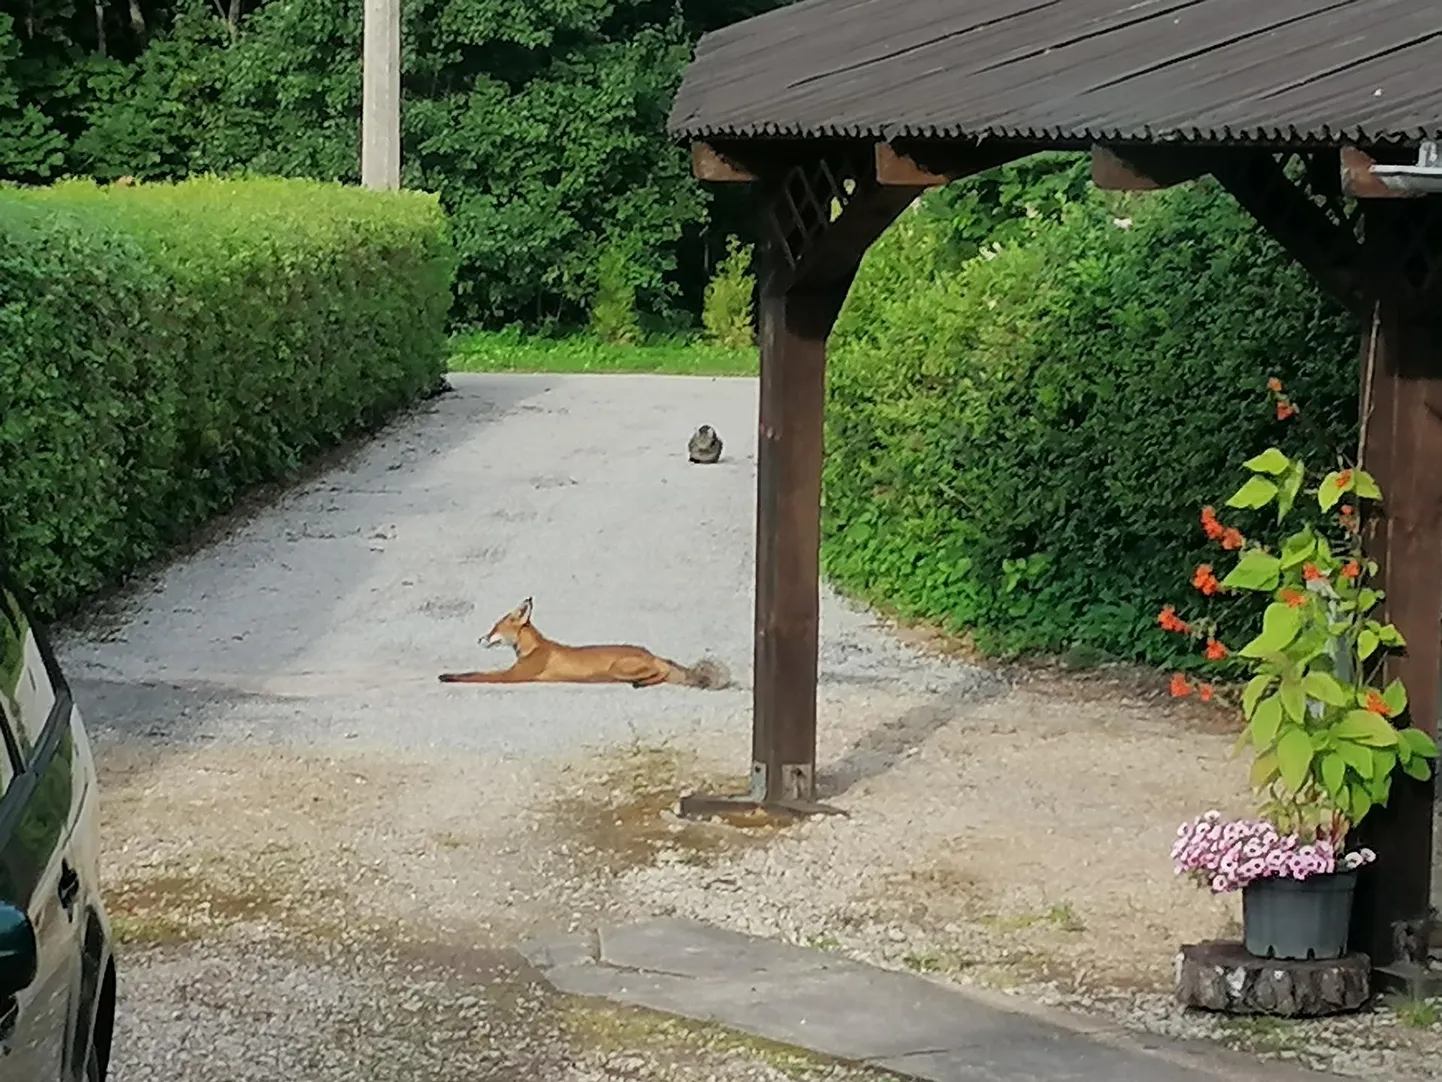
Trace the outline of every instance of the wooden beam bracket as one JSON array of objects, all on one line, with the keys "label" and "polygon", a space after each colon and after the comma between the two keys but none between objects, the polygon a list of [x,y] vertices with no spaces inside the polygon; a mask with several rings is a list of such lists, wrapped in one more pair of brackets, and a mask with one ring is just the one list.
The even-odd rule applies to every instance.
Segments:
[{"label": "wooden beam bracket", "polygon": [[943,186],[955,179],[952,175],[931,170],[920,164],[911,156],[898,150],[890,142],[880,141],[875,144],[875,161],[876,179],[879,185],[920,188],[924,189]]},{"label": "wooden beam bracket", "polygon": [[1319,166],[1307,161],[1308,154],[1327,154],[1335,164],[1335,152],[1279,153],[1251,149],[1216,153],[1209,169],[1242,206],[1334,298],[1360,316],[1369,316],[1371,291],[1362,284],[1361,210],[1347,204],[1339,192],[1318,191],[1309,181]]},{"label": "wooden beam bracket", "polygon": [[901,139],[893,141],[882,141],[875,144],[876,180],[883,186],[930,188],[940,186],[1010,163],[1034,151],[1035,147],[1000,141],[991,141],[975,144],[923,139]]},{"label": "wooden beam bracket", "polygon": [[845,138],[805,139],[778,137],[742,139],[719,137],[691,142],[692,174],[701,181],[742,184],[775,179],[798,167],[807,167],[822,159],[831,160],[856,156],[864,157],[869,161],[873,152],[873,140]]},{"label": "wooden beam bracket", "polygon": [[711,142],[697,141],[691,144],[692,170],[694,178],[702,181],[730,183],[748,183],[758,179],[757,174],[719,150]]},{"label": "wooden beam bracket", "polygon": [[691,143],[692,173],[700,181],[726,183],[749,183],[813,166],[817,161],[870,158],[868,172],[883,187],[931,188],[1008,163],[1033,151],[1034,147],[996,142],[974,145],[922,139],[906,139],[894,142],[868,139],[803,140],[776,138],[745,140],[699,140]]},{"label": "wooden beam bracket", "polygon": [[842,153],[816,158],[804,165],[795,166],[766,186],[761,207],[767,234],[778,257],[769,261],[770,289],[785,290],[803,282],[814,286],[824,281],[849,281],[871,243],[926,189],[920,186],[882,186],[875,178],[875,148],[868,144]]},{"label": "wooden beam bracket", "polygon": [[1091,174],[1093,183],[1102,190],[1125,191],[1154,191],[1195,180],[1209,171],[1205,152],[1190,148],[1129,147],[1120,149],[1097,144],[1091,148]]}]

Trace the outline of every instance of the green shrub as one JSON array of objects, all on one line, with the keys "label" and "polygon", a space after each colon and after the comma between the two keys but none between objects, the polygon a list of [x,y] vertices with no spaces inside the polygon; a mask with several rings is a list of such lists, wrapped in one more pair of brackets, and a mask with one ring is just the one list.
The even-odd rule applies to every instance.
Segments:
[{"label": "green shrub", "polygon": [[1209,182],[1144,196],[1089,195],[1067,207],[1059,222],[1026,229],[1015,243],[966,262],[957,273],[941,269],[947,234],[926,214],[907,215],[869,254],[833,338],[825,474],[823,566],[837,584],[908,615],[973,633],[982,648],[1001,653],[1074,649],[1139,660],[1174,661],[1179,642],[1155,630],[1155,614],[1207,553],[1196,513],[1249,452],[1271,440],[1293,450],[1308,429],[1278,425],[1268,410],[1265,379],[1280,375],[1326,437],[1346,447],[1356,424],[1357,329],[1218,187]]},{"label": "green shrub", "polygon": [[948,266],[977,255],[983,245],[1012,242],[1028,235],[1037,223],[1058,221],[1069,204],[1086,197],[1090,180],[1090,154],[1071,152],[1042,152],[982,173],[929,193],[922,205],[923,213],[933,221],[948,246]]},{"label": "green shrub", "polygon": [[604,250],[597,264],[597,288],[591,304],[590,317],[590,332],[603,342],[615,345],[628,345],[638,343],[642,337],[636,301],[637,291],[631,254],[625,246],[614,244]]},{"label": "green shrub", "polygon": [[715,274],[706,287],[702,315],[703,326],[708,337],[717,344],[732,349],[745,349],[754,345],[753,302],[755,280],[752,270],[752,250],[737,237],[728,237],[726,257],[719,262]]},{"label": "green shrub", "polygon": [[233,501],[245,486],[282,476],[310,453],[370,425],[439,383],[445,369],[447,315],[455,261],[436,199],[417,193],[376,193],[319,182],[206,179],[174,185],[100,188],[86,181],[0,193],[0,462],[0,518],[10,563],[47,612],[61,610],[85,592],[113,580]]}]

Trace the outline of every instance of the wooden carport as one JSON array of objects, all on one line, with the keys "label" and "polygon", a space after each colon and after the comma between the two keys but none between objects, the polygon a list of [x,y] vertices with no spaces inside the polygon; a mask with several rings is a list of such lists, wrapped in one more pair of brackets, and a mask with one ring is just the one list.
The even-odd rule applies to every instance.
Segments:
[{"label": "wooden carport", "polygon": [[[1363,321],[1365,461],[1389,497],[1383,514],[1368,525],[1371,550],[1382,564],[1389,614],[1411,645],[1393,669],[1410,691],[1412,724],[1435,734],[1442,676],[1442,280],[1442,196],[1394,189],[1372,170],[1374,163],[1416,164],[1423,143],[1442,137],[1442,25],[1430,0],[806,0],[710,34],[701,41],[674,104],[669,131],[691,145],[695,174],[704,181],[753,182],[764,239],[759,312],[761,335],[754,711],[750,804],[815,811],[818,562],[826,341],[867,246],[924,190],[1048,148],[1091,151],[1094,181],[1107,188],[1154,189],[1212,174],[1326,290]],[[1390,807],[1364,824],[1380,860],[1356,906],[1355,942],[1380,966],[1392,961],[1393,922],[1427,915],[1433,859],[1433,786],[1398,777]],[[714,811],[718,797],[687,800],[691,812]]]}]

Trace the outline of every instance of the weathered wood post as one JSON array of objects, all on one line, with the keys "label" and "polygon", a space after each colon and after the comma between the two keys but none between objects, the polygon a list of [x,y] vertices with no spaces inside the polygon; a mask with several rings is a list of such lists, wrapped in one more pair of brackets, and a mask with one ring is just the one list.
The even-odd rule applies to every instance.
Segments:
[{"label": "weathered wood post", "polygon": [[[1385,677],[1402,679],[1410,698],[1405,722],[1436,736],[1442,684],[1442,308],[1437,269],[1442,253],[1431,234],[1442,233],[1442,194],[1408,199],[1364,199],[1363,207],[1365,281],[1373,302],[1372,319],[1364,322],[1361,401],[1362,463],[1377,479],[1384,497],[1380,512],[1364,524],[1366,549],[1381,564],[1385,614],[1407,641],[1405,653],[1388,660]],[[1353,933],[1356,948],[1367,952],[1379,967],[1399,962],[1393,945],[1397,922],[1420,920],[1428,915],[1434,854],[1434,782],[1419,782],[1398,771],[1387,808],[1375,809],[1358,829],[1358,840],[1377,850],[1377,865],[1361,882],[1354,910]]]},{"label": "weathered wood post", "polygon": [[827,340],[851,282],[850,273],[808,285],[792,284],[774,247],[764,257],[760,312],[760,387],[758,449],[752,777],[752,798],[768,803],[814,801],[819,615],[819,549],[821,537],[821,484]]},{"label": "weathered wood post", "polygon": [[754,182],[766,240],[760,263],[760,389],[758,436],[752,757],[749,792],[740,798],[689,794],[681,800],[682,815],[707,816],[754,808],[801,813],[831,810],[815,803],[815,781],[820,590],[819,564],[827,341],[866,249],[926,186],[914,177],[889,178],[878,175],[879,151],[872,145],[812,149],[790,162],[771,149],[714,146],[693,144],[693,170],[701,180]]}]

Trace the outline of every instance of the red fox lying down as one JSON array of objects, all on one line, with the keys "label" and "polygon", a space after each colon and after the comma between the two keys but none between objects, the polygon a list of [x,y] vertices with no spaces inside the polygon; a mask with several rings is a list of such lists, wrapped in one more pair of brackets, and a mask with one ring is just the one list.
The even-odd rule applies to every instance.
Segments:
[{"label": "red fox lying down", "polygon": [[514,663],[505,670],[439,674],[439,681],[454,683],[520,683],[545,682],[594,683],[628,683],[638,688],[668,683],[715,690],[729,685],[729,674],[719,662],[705,658],[688,668],[635,645],[604,645],[570,646],[547,639],[531,623],[532,599],[527,598],[520,606],[503,616],[480,642],[488,646],[509,645],[517,655]]}]

